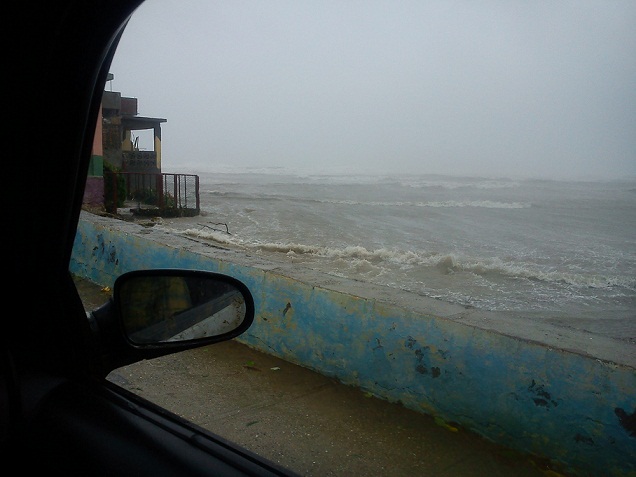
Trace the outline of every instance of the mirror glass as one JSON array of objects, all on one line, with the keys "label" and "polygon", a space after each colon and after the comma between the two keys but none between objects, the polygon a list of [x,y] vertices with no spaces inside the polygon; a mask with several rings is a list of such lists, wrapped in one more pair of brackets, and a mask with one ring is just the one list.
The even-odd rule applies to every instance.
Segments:
[{"label": "mirror glass", "polygon": [[243,322],[247,314],[245,299],[241,291],[232,284],[218,278],[191,276],[153,275],[132,277],[121,283],[119,291],[120,307],[124,329],[129,339],[136,344],[149,344],[163,342],[191,340],[221,335],[237,329]]}]

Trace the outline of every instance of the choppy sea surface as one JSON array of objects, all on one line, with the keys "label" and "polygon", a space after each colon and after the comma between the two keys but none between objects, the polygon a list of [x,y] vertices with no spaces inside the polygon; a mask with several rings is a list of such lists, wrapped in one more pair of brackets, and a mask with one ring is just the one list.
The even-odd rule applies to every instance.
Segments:
[{"label": "choppy sea surface", "polygon": [[571,182],[544,180],[517,180],[423,175],[419,176],[302,175],[271,173],[200,173],[201,217],[176,232],[224,246],[333,275],[374,283],[485,310],[555,313],[596,320],[618,320],[632,329],[636,321],[636,180]]}]

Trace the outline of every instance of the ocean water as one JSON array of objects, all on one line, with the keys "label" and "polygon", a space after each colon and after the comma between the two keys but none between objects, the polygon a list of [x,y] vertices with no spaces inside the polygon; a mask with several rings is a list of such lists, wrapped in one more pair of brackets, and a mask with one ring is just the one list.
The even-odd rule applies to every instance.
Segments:
[{"label": "ocean water", "polygon": [[366,282],[371,282],[479,309],[568,316],[577,319],[619,323],[632,333],[636,325],[636,180],[572,182],[543,180],[519,180],[422,175],[416,176],[305,175],[271,171],[267,173],[197,173],[200,178],[201,215],[186,225],[176,226],[175,232],[265,257],[273,262],[284,262]]}]

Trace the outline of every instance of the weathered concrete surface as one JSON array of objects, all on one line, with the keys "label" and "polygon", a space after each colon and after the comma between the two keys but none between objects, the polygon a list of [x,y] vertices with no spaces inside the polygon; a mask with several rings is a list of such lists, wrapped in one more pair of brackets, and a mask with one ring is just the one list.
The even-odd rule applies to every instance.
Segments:
[{"label": "weathered concrete surface", "polygon": [[636,470],[636,438],[628,420],[636,411],[636,346],[618,337],[593,335],[582,330],[561,328],[547,321],[537,322],[530,317],[480,312],[412,294],[330,276],[284,264],[275,264],[231,250],[221,249],[155,228],[83,214],[70,271],[111,287],[116,276],[127,271],[142,268],[194,268],[226,273],[244,281],[254,293],[257,313],[255,324],[239,339],[249,346],[308,368],[414,410],[426,412],[452,425],[457,424],[517,450],[547,456],[573,468],[586,469],[597,475],[628,475]]}]

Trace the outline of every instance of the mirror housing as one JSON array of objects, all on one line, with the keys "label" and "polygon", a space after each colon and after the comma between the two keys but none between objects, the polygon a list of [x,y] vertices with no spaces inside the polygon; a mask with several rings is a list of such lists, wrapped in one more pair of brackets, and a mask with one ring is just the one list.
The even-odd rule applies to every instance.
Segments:
[{"label": "mirror housing", "polygon": [[154,269],[128,272],[118,277],[114,283],[113,296],[105,305],[87,314],[98,353],[95,364],[103,376],[120,367],[139,361],[228,340],[240,335],[250,327],[254,318],[254,301],[249,289],[239,280],[223,274],[194,270],[170,269]]}]

